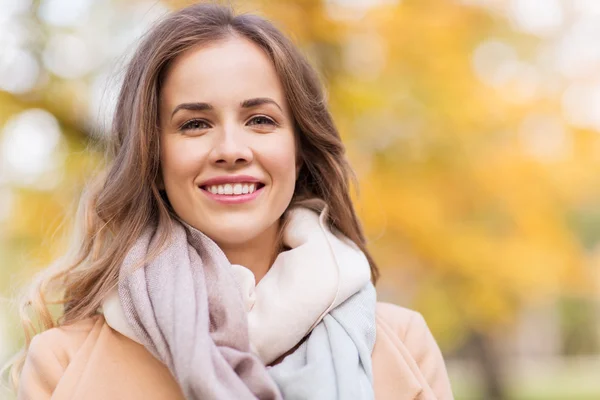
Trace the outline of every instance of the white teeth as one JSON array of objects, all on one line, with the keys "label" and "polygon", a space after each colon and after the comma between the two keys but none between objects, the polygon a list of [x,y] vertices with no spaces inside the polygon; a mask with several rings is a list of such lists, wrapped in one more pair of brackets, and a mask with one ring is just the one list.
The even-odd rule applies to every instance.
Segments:
[{"label": "white teeth", "polygon": [[226,195],[237,195],[253,193],[256,189],[256,183],[232,183],[234,184],[214,185],[206,186],[206,190],[213,194]]}]

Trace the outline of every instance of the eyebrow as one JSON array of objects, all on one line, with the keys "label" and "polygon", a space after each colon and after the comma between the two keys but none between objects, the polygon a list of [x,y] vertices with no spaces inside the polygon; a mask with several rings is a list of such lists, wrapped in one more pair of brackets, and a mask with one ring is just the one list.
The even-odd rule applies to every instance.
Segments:
[{"label": "eyebrow", "polygon": [[262,97],[260,98],[255,98],[246,100],[241,103],[241,107],[244,108],[250,108],[265,104],[272,104],[276,106],[279,110],[283,112],[282,108],[281,108],[277,102],[270,98]]},{"label": "eyebrow", "polygon": [[195,102],[193,103],[182,103],[176,106],[172,113],[171,118],[180,110],[202,111],[211,110],[214,108],[209,103],[199,102]]},{"label": "eyebrow", "polygon": [[[208,103],[202,102],[196,102],[192,103],[182,103],[176,106],[171,115],[171,119],[179,110],[202,111],[212,110],[214,109],[212,105]],[[250,108],[265,104],[272,104],[276,106],[279,110],[283,112],[282,108],[281,108],[277,102],[270,98],[264,97],[259,98],[254,98],[245,100],[240,104],[242,108]]]}]

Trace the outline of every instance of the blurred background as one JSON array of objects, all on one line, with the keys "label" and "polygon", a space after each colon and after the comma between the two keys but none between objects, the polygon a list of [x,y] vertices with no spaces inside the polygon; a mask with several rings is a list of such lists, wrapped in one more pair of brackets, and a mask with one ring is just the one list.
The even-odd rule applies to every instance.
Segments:
[{"label": "blurred background", "polygon": [[[266,0],[232,2],[237,10],[256,12],[272,19],[298,43],[322,75],[329,92],[331,108],[360,181],[360,191],[355,200],[383,275],[378,285],[379,298],[415,309],[425,316],[444,353],[457,399],[600,399],[600,381],[600,143],[600,0]],[[101,143],[107,130],[122,69],[142,33],[168,11],[191,3],[187,1],[103,0],[0,0],[0,364],[20,347],[22,339],[13,297],[19,288],[64,250],[65,238],[82,187],[102,162]],[[0,398],[12,398],[7,392],[0,392]]]}]

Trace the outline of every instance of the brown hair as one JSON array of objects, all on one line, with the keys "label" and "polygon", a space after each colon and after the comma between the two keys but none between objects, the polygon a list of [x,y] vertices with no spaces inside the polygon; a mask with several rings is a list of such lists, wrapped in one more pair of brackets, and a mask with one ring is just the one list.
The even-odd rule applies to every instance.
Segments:
[{"label": "brown hair", "polygon": [[[129,248],[146,227],[152,224],[171,221],[174,216],[157,185],[160,168],[158,106],[161,82],[170,63],[179,55],[193,47],[235,36],[248,39],[260,46],[270,57],[282,83],[295,123],[301,166],[292,204],[310,203],[313,198],[321,199],[329,205],[328,224],[352,240],[366,255],[370,263],[373,281],[377,280],[378,270],[366,247],[364,235],[350,198],[350,181],[354,176],[344,154],[344,147],[327,107],[325,96],[318,76],[293,43],[268,21],[256,15],[244,14],[236,16],[229,7],[210,4],[197,4],[170,14],[146,34],[128,66],[120,92],[113,122],[111,139],[108,149],[110,163],[104,174],[82,196],[77,219],[78,233],[74,238],[71,255],[42,271],[25,297],[20,310],[26,341],[24,348],[12,364],[12,383],[16,387],[31,339],[36,330],[28,311],[32,310],[42,326],[43,330],[80,320],[95,314],[104,297],[117,283],[120,264]],[[55,322],[48,307],[51,302],[46,296],[57,291],[60,299],[55,302],[64,306],[62,316]],[[166,231],[161,235],[164,243],[168,235]]]}]

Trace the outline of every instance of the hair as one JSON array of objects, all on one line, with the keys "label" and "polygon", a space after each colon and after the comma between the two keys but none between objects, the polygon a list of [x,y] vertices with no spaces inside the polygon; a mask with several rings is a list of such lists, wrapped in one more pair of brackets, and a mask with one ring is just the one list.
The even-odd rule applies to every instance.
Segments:
[{"label": "hair", "polygon": [[[294,44],[266,19],[252,14],[235,15],[229,7],[212,4],[196,4],[170,14],[152,28],[143,38],[127,67],[118,98],[107,150],[109,162],[104,173],[88,186],[82,195],[75,220],[76,229],[67,255],[42,271],[35,279],[20,304],[19,312],[25,335],[25,346],[8,365],[13,389],[18,389],[19,378],[31,340],[35,333],[88,318],[96,313],[105,295],[117,285],[120,266],[124,257],[134,242],[149,225],[164,223],[169,224],[176,216],[158,185],[160,171],[158,107],[161,86],[168,68],[175,58],[194,47],[233,37],[239,37],[252,41],[268,54],[281,81],[293,118],[301,166],[290,206],[301,204],[310,205],[314,199],[320,199],[329,206],[327,224],[353,241],[365,254],[370,264],[373,283],[378,279],[378,269],[366,247],[366,241],[350,197],[350,186],[356,179],[345,156],[345,149],[328,109],[325,94],[317,74]],[[51,304],[62,306],[61,315],[55,319],[50,309]],[[160,234],[158,243],[166,243],[169,233],[167,229]]]}]

